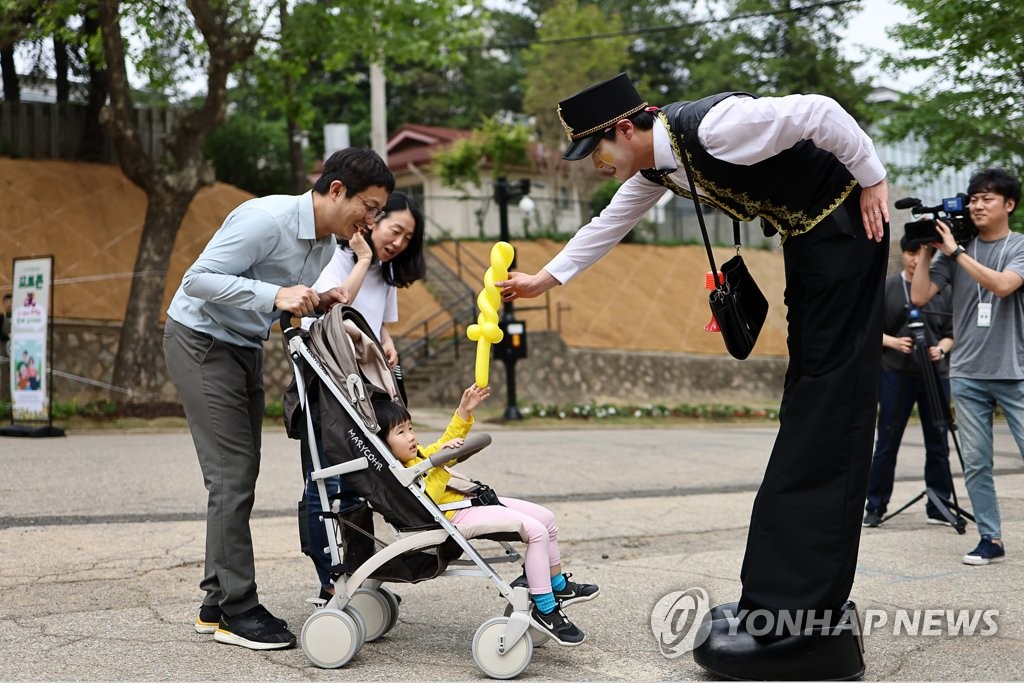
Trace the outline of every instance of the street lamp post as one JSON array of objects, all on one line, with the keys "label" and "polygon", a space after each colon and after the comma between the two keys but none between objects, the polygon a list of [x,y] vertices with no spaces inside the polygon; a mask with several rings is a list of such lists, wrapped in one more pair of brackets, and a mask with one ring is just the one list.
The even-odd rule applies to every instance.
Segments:
[{"label": "street lamp post", "polygon": [[[504,335],[501,343],[502,357],[506,369],[507,391],[507,405],[504,415],[505,420],[518,420],[524,418],[517,406],[516,391],[515,364],[519,357],[525,357],[524,324],[515,320],[513,303],[508,301],[504,303],[501,324]],[[508,219],[508,205],[510,201],[518,200],[528,195],[530,188],[529,178],[510,182],[504,177],[499,177],[494,182],[494,196],[499,212],[500,240],[510,242]],[[515,258],[508,267],[510,271],[515,267]]]}]

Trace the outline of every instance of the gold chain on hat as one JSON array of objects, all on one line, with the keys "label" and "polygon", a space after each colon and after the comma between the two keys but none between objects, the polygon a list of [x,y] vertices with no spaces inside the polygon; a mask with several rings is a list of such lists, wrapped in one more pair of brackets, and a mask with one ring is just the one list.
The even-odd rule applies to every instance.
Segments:
[{"label": "gold chain on hat", "polygon": [[587,137],[595,133],[603,130],[620,120],[628,118],[633,115],[646,108],[649,104],[645,101],[636,107],[606,122],[579,133],[573,133],[571,128],[567,125],[561,115],[561,108],[559,105],[559,116],[570,140],[571,141]]}]

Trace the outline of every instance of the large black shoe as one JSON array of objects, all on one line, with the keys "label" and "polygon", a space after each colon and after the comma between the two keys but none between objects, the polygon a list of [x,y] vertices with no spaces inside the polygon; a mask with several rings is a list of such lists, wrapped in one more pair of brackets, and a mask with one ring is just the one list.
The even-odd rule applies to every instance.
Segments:
[{"label": "large black shoe", "polygon": [[[200,634],[214,634],[218,629],[222,611],[218,605],[208,605],[202,604],[195,625],[195,631]],[[286,621],[275,617],[282,627],[287,629],[288,625]]]},{"label": "large black shoe", "polygon": [[282,623],[261,605],[257,606],[232,617],[222,613],[220,619],[218,628],[214,634],[214,639],[218,642],[240,646],[256,650],[285,649],[294,647],[297,638]]},{"label": "large black shoe", "polygon": [[843,616],[836,627],[821,626],[793,635],[758,637],[748,632],[746,621],[727,617],[739,614],[736,603],[721,605],[711,610],[704,618],[695,638],[699,645],[693,650],[694,662],[717,677],[734,680],[852,680],[860,678],[864,672],[863,641],[854,603],[848,601],[841,609]]}]

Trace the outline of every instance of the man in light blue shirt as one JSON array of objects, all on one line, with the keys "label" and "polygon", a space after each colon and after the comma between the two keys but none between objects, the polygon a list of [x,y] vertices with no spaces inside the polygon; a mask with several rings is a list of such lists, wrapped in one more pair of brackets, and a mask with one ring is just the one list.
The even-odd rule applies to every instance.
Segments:
[{"label": "man in light blue shirt", "polygon": [[209,495],[204,576],[199,587],[206,592],[195,627],[198,633],[212,633],[216,641],[261,650],[294,647],[296,637],[258,601],[249,521],[259,469],[262,421],[264,412],[263,345],[275,320],[285,311],[299,318],[349,301],[346,291],[338,288],[319,293],[310,287],[330,260],[340,239],[346,239],[374,224],[394,187],[394,176],[376,152],[351,147],[331,155],[312,191],[298,196],[276,195],[249,200],[231,212],[185,276],[169,307],[163,345],[168,372],[181,397]]}]

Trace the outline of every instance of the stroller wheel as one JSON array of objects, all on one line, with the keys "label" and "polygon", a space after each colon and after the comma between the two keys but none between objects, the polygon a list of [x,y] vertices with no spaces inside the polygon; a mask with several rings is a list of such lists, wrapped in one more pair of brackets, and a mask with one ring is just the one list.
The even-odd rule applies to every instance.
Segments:
[{"label": "stroller wheel", "polygon": [[365,642],[373,642],[382,636],[392,625],[392,611],[390,603],[380,591],[364,588],[360,588],[355,591],[348,606],[361,616],[365,625]]},{"label": "stroller wheel", "polygon": [[386,588],[381,587],[377,590],[382,594],[389,604],[391,611],[391,618],[383,633],[389,632],[396,624],[399,618],[400,610],[398,596]]},{"label": "stroller wheel", "polygon": [[300,635],[300,644],[304,653],[313,664],[322,668],[338,668],[344,666],[356,654],[363,644],[363,627],[349,612],[332,609],[322,609],[313,613],[304,623]]},{"label": "stroller wheel", "polygon": [[[543,647],[550,638],[550,635],[546,632],[536,628],[531,625],[529,631],[534,647]],[[507,617],[511,616],[513,609],[512,604],[507,604],[504,611],[504,616]]]},{"label": "stroller wheel", "polygon": [[474,661],[484,674],[494,679],[508,679],[516,677],[526,669],[532,657],[533,645],[529,631],[509,649],[503,653],[499,651],[499,646],[506,631],[509,619],[505,617],[495,617],[483,623],[474,636],[472,650]]}]

